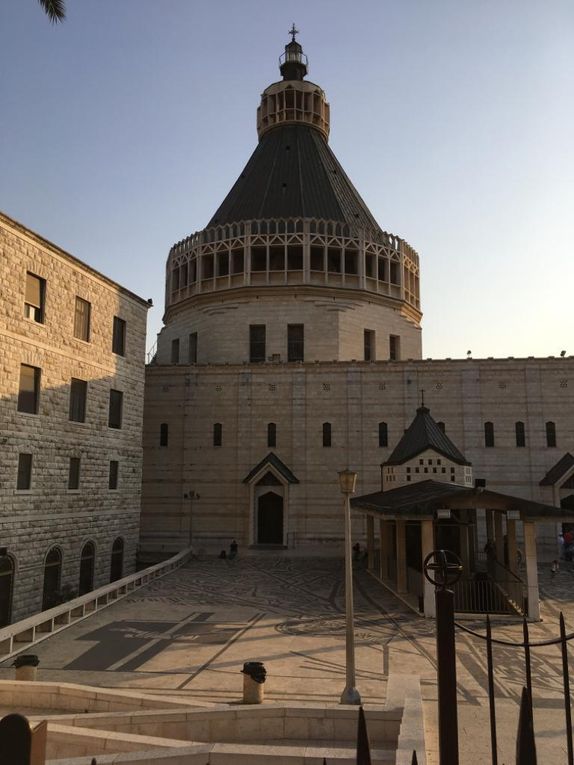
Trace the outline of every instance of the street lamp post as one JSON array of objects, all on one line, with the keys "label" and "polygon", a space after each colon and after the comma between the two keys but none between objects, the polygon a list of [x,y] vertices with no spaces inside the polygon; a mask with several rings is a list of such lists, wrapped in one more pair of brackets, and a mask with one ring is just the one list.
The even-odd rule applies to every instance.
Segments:
[{"label": "street lamp post", "polygon": [[345,593],[346,615],[346,684],[340,699],[341,704],[361,704],[360,694],[355,686],[354,624],[353,605],[353,583],[350,496],[355,492],[357,473],[347,469],[339,472],[340,489],[344,496],[345,532]]},{"label": "street lamp post", "polygon": [[192,490],[184,494],[184,498],[189,500],[190,504],[189,513],[189,522],[188,526],[189,532],[188,546],[191,547],[192,545],[192,529],[193,501],[196,500],[200,500],[200,495],[196,492]]}]

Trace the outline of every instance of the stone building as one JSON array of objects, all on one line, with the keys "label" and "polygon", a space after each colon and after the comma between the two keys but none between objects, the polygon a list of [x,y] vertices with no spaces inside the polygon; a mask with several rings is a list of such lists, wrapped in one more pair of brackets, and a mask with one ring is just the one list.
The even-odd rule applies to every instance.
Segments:
[{"label": "stone building", "polygon": [[0,624],[5,624],[57,603],[60,598],[88,591],[134,570],[139,528],[142,452],[141,444],[147,302],[8,217],[0,214],[0,281],[3,290],[0,311],[0,554]]},{"label": "stone building", "polygon": [[[380,228],[328,145],[330,111],[322,88],[306,80],[307,61],[300,45],[292,39],[280,61],[281,80],[264,90],[257,114],[258,145],[235,184],[205,228],[173,246],[167,260],[164,326],[158,337],[155,359],[146,369],[142,549],[164,555],[189,543],[226,545],[233,536],[243,545],[279,545],[290,547],[342,538],[343,526],[337,471],[347,466],[359,471],[358,493],[374,492],[380,488],[381,468],[413,418],[423,388],[436,420],[472,463],[475,475],[494,490],[557,504],[572,494],[574,465],[562,460],[574,447],[574,358],[422,360],[419,256],[403,239]],[[555,527],[551,527],[543,540],[552,556],[555,549]],[[357,534],[365,533],[363,518],[355,520]]]}]

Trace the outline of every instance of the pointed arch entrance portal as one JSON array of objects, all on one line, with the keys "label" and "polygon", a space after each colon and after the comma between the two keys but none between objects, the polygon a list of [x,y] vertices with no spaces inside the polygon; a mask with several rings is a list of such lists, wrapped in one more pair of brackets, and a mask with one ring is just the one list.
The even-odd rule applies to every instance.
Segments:
[{"label": "pointed arch entrance portal", "polygon": [[258,497],[257,502],[257,544],[272,544],[283,545],[283,497],[274,491],[270,490]]},{"label": "pointed arch entrance portal", "polygon": [[289,535],[288,522],[288,515],[290,488],[291,484],[297,484],[298,480],[287,466],[275,454],[271,452],[253,468],[243,481],[249,485],[250,503],[250,533],[249,544],[254,545],[267,545],[288,546]]}]

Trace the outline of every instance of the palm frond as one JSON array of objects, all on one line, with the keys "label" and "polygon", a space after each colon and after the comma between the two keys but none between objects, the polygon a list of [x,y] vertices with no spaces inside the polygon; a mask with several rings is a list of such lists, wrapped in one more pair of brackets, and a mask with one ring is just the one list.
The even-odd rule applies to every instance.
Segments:
[{"label": "palm frond", "polygon": [[64,0],[39,0],[40,5],[45,12],[52,23],[62,22],[65,18],[65,4]]}]

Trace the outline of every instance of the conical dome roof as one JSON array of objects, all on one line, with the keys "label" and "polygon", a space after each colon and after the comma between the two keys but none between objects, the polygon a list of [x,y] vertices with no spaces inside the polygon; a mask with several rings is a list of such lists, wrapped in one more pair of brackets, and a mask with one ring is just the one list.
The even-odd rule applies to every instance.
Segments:
[{"label": "conical dome roof", "polygon": [[243,171],[207,226],[258,219],[298,217],[319,218],[347,223],[351,228],[366,228],[379,232],[380,228],[319,130],[304,124],[282,124],[264,133]]}]

